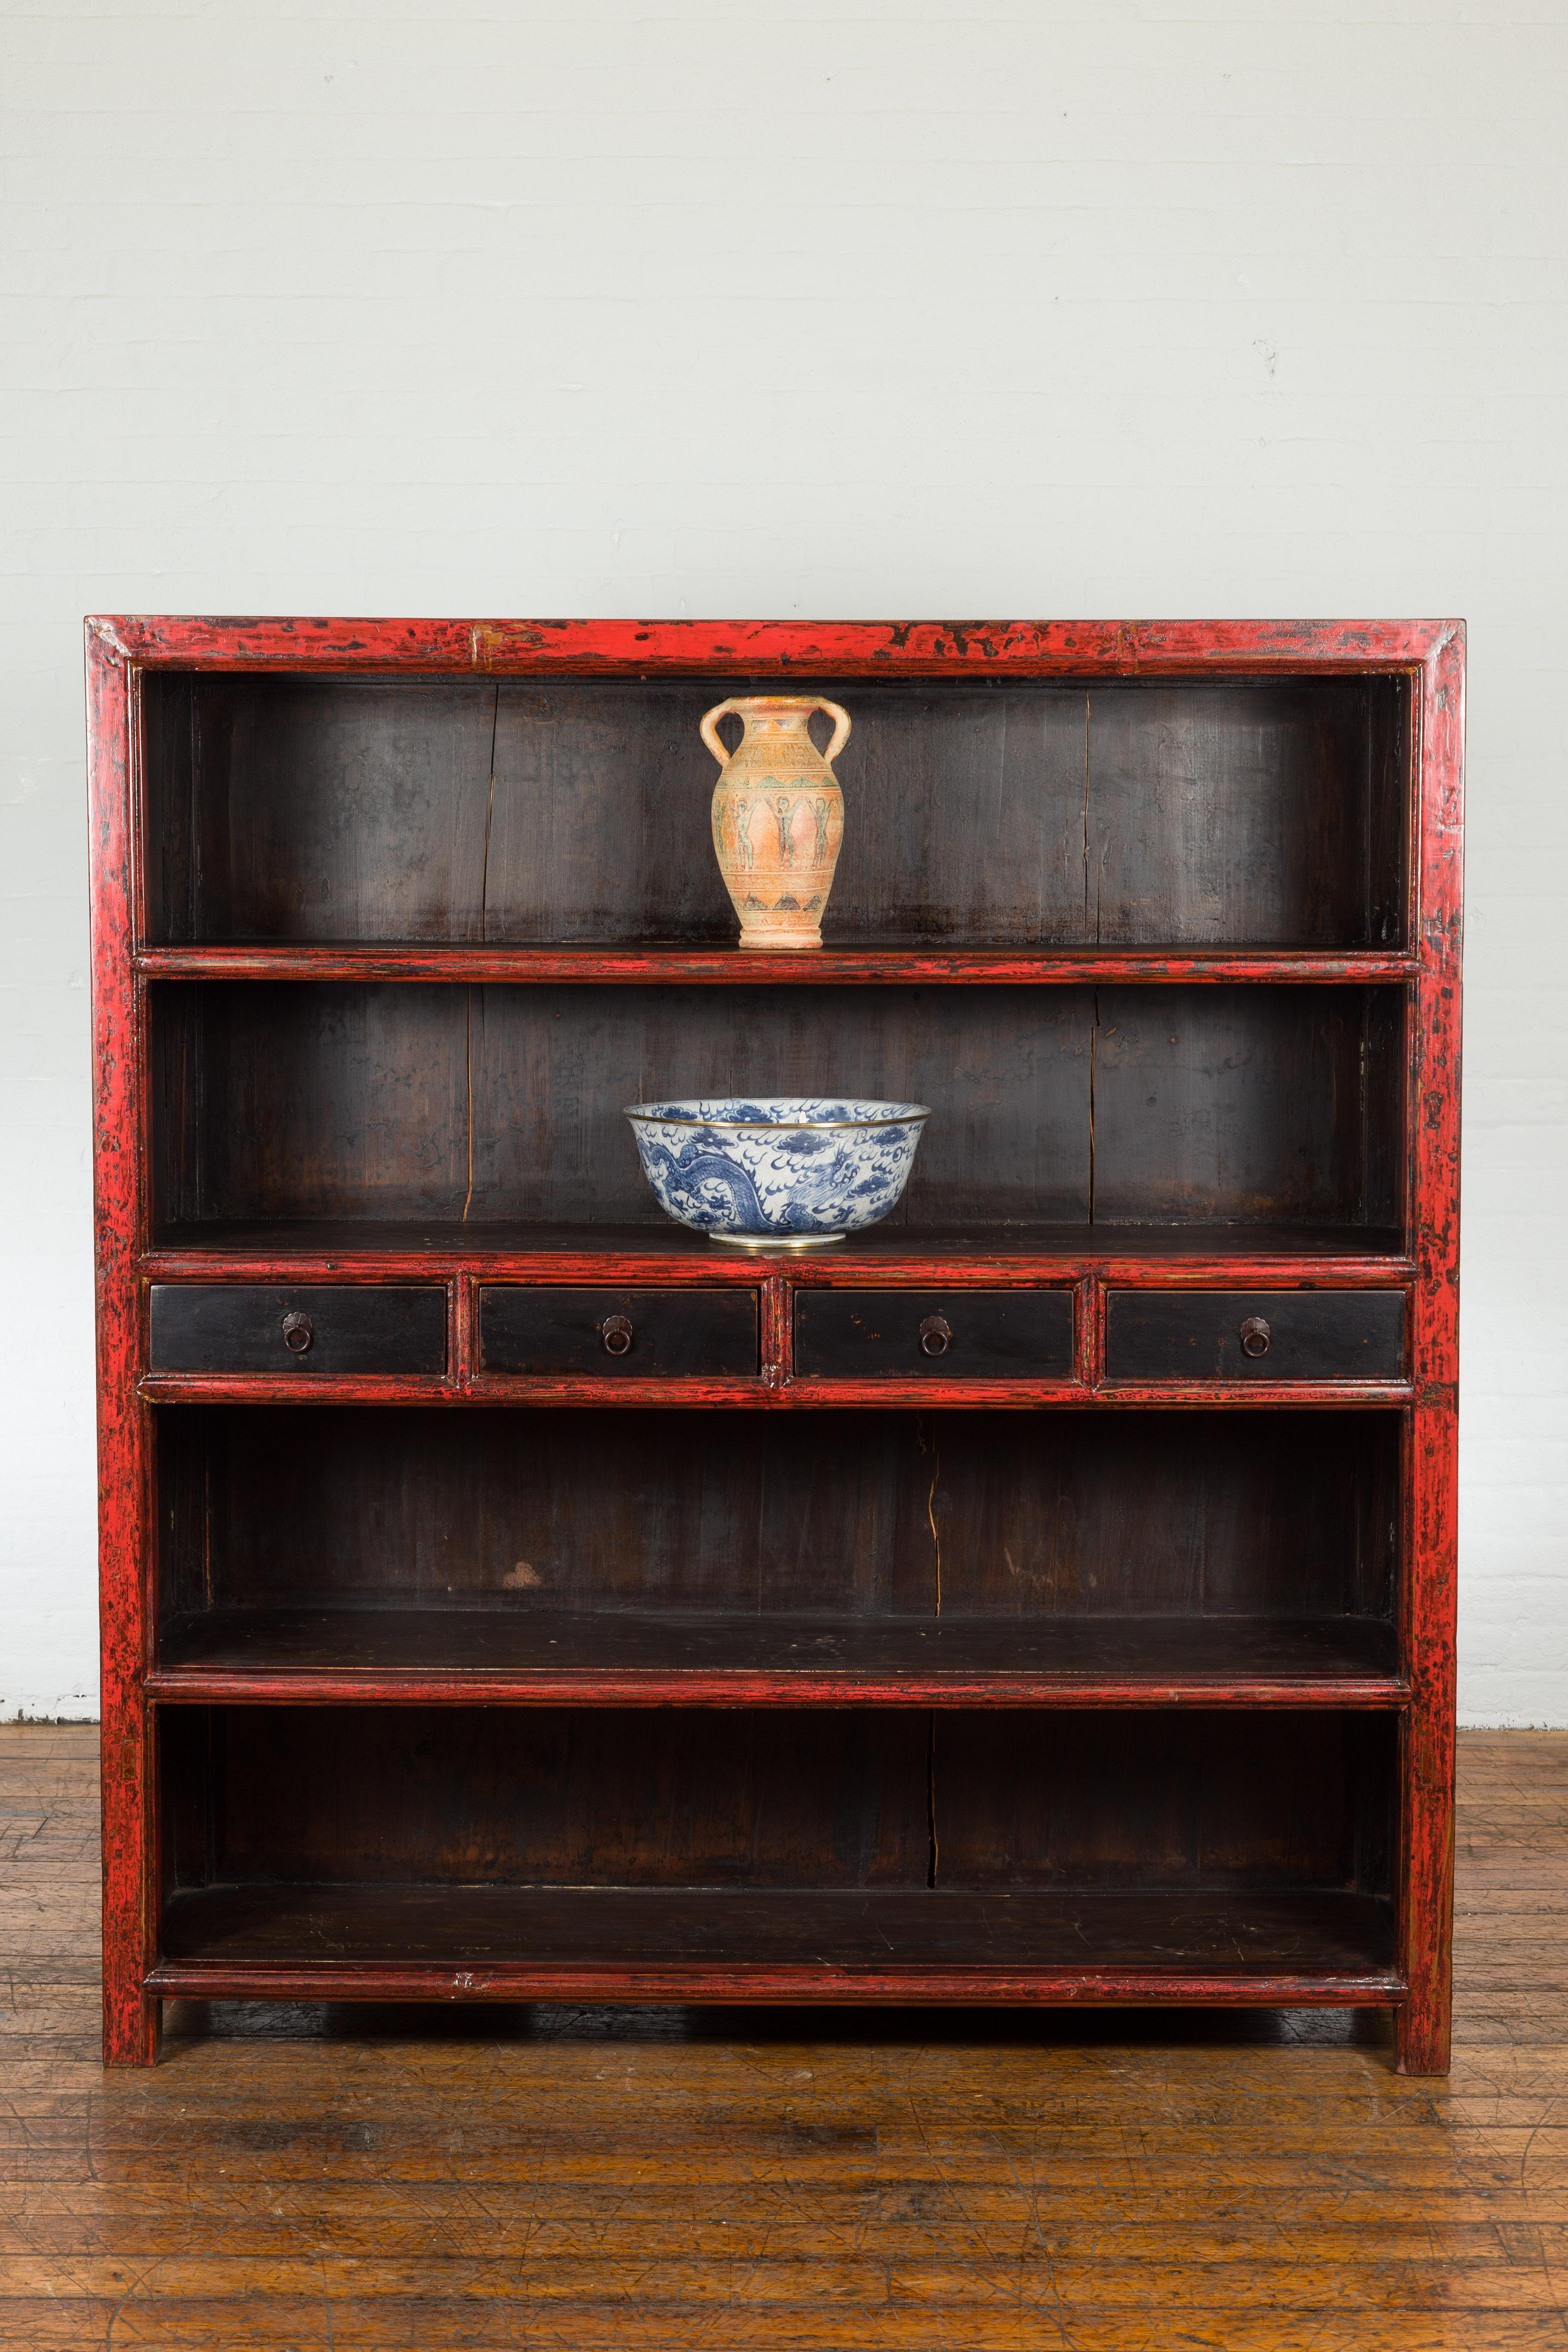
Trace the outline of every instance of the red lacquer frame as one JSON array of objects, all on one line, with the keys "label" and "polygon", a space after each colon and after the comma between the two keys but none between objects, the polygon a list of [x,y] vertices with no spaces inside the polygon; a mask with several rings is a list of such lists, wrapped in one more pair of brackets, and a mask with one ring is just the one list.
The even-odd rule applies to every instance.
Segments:
[{"label": "red lacquer frame", "polygon": [[[670,977],[672,952],[561,950],[553,957],[516,950],[161,949],[147,941],[140,850],[139,679],[147,669],[776,676],[1092,677],[1407,672],[1415,688],[1409,928],[1402,950],[1338,956],[1069,951],[1049,958],[976,951],[881,957],[865,950],[828,952],[813,975],[826,980],[1402,981],[1410,1003],[1405,1260],[1313,1265],[1313,1277],[1405,1282],[1411,1292],[1410,1381],[1361,1398],[1405,1414],[1406,1530],[1402,1594],[1402,1873],[1396,2052],[1402,2072],[1441,2073],[1448,2061],[1453,1813],[1464,632],[1461,623],[760,623],[441,621],[112,616],[87,622],[93,961],[94,1125],[99,1374],[104,1883],[104,2052],[108,2063],[148,2063],[156,2053],[162,1995],[212,1987],[157,1966],[151,1413],[159,1396],[264,1392],[258,1383],[146,1377],[145,1294],[153,1274],[353,1278],[345,1262],[179,1260],[151,1253],[146,1175],[145,991],[156,975],[616,979]],[[1146,1402],[1143,1391],[1100,1390],[1098,1332],[1108,1261],[1048,1270],[1080,1288],[1079,1386],[1073,1391],[1021,1391],[1016,1403]],[[517,1997],[533,1979],[462,1986],[442,1973],[401,1970],[309,1986],[322,1993]],[[379,1258],[358,1273],[451,1279],[456,1366],[469,1364],[474,1276],[489,1269],[480,1252],[449,1267]],[[1239,1987],[1162,1980],[1157,1998],[1299,2001],[1386,1998],[1374,1984],[1324,1994],[1286,1979]],[[764,1354],[782,1377],[747,1402],[808,1407],[821,1383],[789,1381],[782,1283],[764,1298]],[[967,1984],[965,1999],[1150,1998],[1099,1971],[1092,1982]],[[1276,1254],[1140,1277],[1266,1287],[1291,1272]],[[671,1997],[668,1988],[587,1969],[532,1989],[563,1996]],[[953,1998],[953,1980],[855,1978],[829,1988],[836,1999]],[[803,1988],[742,1971],[683,1986],[677,1998],[797,1997]],[[738,969],[707,950],[680,954],[684,978],[775,979],[767,957]],[[633,1259],[552,1260],[552,1279],[627,1280]],[[1247,1402],[1343,1403],[1344,1388],[1246,1391]],[[879,1282],[952,1276],[913,1255],[876,1267]],[[331,1383],[332,1396],[427,1394],[426,1382]],[[968,1265],[964,1280],[1028,1278],[1025,1262]],[[470,1378],[435,1384],[455,1402],[504,1386]],[[921,1384],[925,1402],[973,1402],[963,1387]],[[1160,1402],[1218,1402],[1211,1388],[1159,1391]],[[572,1383],[530,1383],[540,1402],[575,1394]],[[277,1991],[279,1981],[240,1982],[232,1990]],[[691,1402],[717,1392],[681,1382]],[[1236,1704],[1280,1703],[1255,1690]]]}]

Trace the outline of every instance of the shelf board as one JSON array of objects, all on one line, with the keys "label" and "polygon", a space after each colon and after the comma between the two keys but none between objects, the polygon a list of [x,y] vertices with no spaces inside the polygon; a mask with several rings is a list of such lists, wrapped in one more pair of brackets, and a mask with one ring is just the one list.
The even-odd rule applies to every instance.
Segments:
[{"label": "shelf board", "polygon": [[147,947],[134,960],[141,973],[156,978],[321,981],[663,984],[1044,984],[1093,982],[1136,983],[1273,982],[1332,984],[1408,982],[1419,972],[1419,960],[1400,950],[1177,945],[945,948],[918,945],[829,946],[800,953],[750,950],[727,942],[619,945],[388,942],[211,944]]},{"label": "shelf board", "polygon": [[1399,1705],[1405,1696],[1393,1627],[1366,1619],[998,1617],[931,1618],[542,1612],[500,1608],[252,1609],[182,1616],[165,1626],[147,1691],[163,1700],[649,1705],[827,1704],[1153,1706]]},{"label": "shelf board", "polygon": [[423,1991],[466,1998],[784,1999],[832,1993],[846,1999],[1247,2000],[1269,2003],[1392,2000],[1405,1990],[1395,1969],[1393,1906],[1378,1897],[1337,1891],[1124,1892],[567,1887],[273,1883],[211,1886],[175,1893],[163,1912],[159,1958],[143,1983],[160,1995],[400,1999]]},{"label": "shelf board", "polygon": [[972,1281],[986,1268],[1069,1281],[1090,1270],[1131,1279],[1163,1266],[1184,1279],[1201,1278],[1205,1268],[1225,1281],[1278,1267],[1288,1283],[1294,1265],[1309,1267],[1314,1279],[1395,1281],[1412,1271],[1398,1229],[1275,1224],[1065,1225],[1000,1224],[956,1229],[884,1223],[823,1252],[762,1254],[723,1247],[668,1220],[635,1224],[552,1224],[432,1217],[427,1220],[205,1221],[162,1225],[142,1262],[149,1275],[258,1271],[253,1263],[385,1274],[403,1265],[432,1277],[458,1269],[502,1275],[518,1266],[535,1278],[567,1280],[579,1267],[607,1280],[645,1268],[656,1279],[755,1283],[763,1273],[786,1272],[792,1283],[835,1282],[899,1274],[938,1280],[950,1271]]}]

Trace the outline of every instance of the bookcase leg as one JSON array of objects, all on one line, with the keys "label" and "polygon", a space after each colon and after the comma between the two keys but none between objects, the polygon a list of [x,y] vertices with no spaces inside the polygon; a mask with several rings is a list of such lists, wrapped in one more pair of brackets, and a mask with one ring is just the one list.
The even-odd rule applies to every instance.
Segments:
[{"label": "bookcase leg", "polygon": [[1439,2075],[1448,2074],[1450,2060],[1450,2002],[1446,1984],[1442,1988],[1424,1987],[1420,1997],[1415,1986],[1407,2001],[1395,2012],[1395,2068],[1400,2074]]},{"label": "bookcase leg", "polygon": [[103,1869],[102,1938],[103,2063],[107,2065],[153,2065],[159,2053],[162,2002],[142,1990],[151,1952],[146,1921],[157,1873],[150,1822],[153,1759],[153,1727],[141,1718],[120,1677],[106,1674],[103,1702],[102,1763]]},{"label": "bookcase leg", "polygon": [[1452,1992],[1451,1951],[1454,1853],[1454,1737],[1452,1727],[1452,1679],[1441,1689],[1441,1705],[1413,1713],[1404,1741],[1406,1819],[1409,1824],[1404,1893],[1404,1969],[1409,1990],[1405,2002],[1395,2013],[1396,2071],[1405,2074],[1445,2074],[1449,2067]]},{"label": "bookcase leg", "polygon": [[[1455,1646],[1457,1420],[1451,1391],[1445,1392],[1434,1382],[1414,1412],[1408,1433],[1407,1509],[1411,1536],[1403,1597],[1405,1652],[1413,1685],[1412,1703],[1400,1739],[1405,1831],[1402,1954],[1408,1997],[1396,2017],[1396,2069],[1406,2074],[1441,2074],[1448,2072],[1452,1996],[1451,1947],[1456,1834]],[[1430,1326],[1444,1313],[1451,1318],[1438,1351],[1437,1369],[1452,1359],[1452,1291],[1437,1286],[1438,1307],[1418,1298],[1418,1328],[1431,1346]]]},{"label": "bookcase leg", "polygon": [[106,1975],[104,1992],[103,2063],[107,2066],[152,2066],[157,2063],[161,2049],[163,2004],[161,1999],[142,1995],[139,1988],[132,1989],[124,1999],[117,1999]]}]

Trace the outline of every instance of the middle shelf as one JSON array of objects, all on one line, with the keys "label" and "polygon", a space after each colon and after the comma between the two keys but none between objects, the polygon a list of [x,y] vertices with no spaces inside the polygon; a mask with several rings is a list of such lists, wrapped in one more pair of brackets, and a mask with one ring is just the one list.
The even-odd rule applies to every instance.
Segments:
[{"label": "middle shelf", "polygon": [[921,1704],[1163,1703],[1397,1705],[1402,1419],[1375,1408],[1195,1409],[1073,1417],[946,1407],[824,1407],[807,1417],[640,1407],[607,1426],[599,1408],[179,1404],[157,1408],[158,1642],[150,1686],[157,1696],[451,1699]]},{"label": "middle shelf", "polygon": [[732,1705],[783,1701],[800,1705],[1394,1706],[1405,1696],[1392,1623],[1359,1617],[885,1617],[320,1608],[231,1608],[175,1617],[164,1626],[148,1690],[163,1700],[397,1701],[461,1704]]},{"label": "middle shelf", "polygon": [[651,1098],[809,1095],[931,1105],[906,1192],[888,1219],[887,1234],[982,1229],[1206,1226],[1382,1234],[1404,1223],[1403,1093],[1407,1065],[1405,990],[1396,985],[861,987],[445,986],[431,982],[235,981],[157,979],[149,990],[152,1228],[163,1238],[300,1224],[666,1230],[640,1162],[624,1107]]},{"label": "middle shelf", "polygon": [[283,981],[440,982],[454,984],[602,983],[772,986],[1014,983],[1289,982],[1312,985],[1406,981],[1417,976],[1419,960],[1397,949],[1159,945],[947,947],[831,944],[805,953],[747,950],[729,942],[653,941],[633,945],[399,941],[275,942],[240,940],[153,947],[138,953],[137,969],[149,978]]}]

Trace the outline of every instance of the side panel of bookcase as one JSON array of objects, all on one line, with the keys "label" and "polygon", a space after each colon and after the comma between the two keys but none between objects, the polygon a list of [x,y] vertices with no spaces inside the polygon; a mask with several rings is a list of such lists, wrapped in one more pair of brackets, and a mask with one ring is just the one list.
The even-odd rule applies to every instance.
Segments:
[{"label": "side panel of bookcase", "polygon": [[107,2063],[147,2064],[156,2059],[161,2007],[142,1990],[155,1937],[152,1731],[144,1696],[151,1460],[149,1412],[137,1394],[141,1317],[138,1254],[142,1237],[144,1149],[142,1055],[139,998],[132,963],[134,924],[132,680],[128,665],[89,624],[87,641],[90,861],[93,937],[92,1002],[101,1658],[101,1794],[103,1837],[103,2053]]},{"label": "side panel of bookcase", "polygon": [[1414,874],[1416,878],[1415,937],[1421,961],[1410,1046],[1411,1220],[1418,1274],[1414,1303],[1413,1370],[1416,1394],[1411,1434],[1403,1641],[1413,1697],[1406,1720],[1402,1812],[1405,1839],[1402,1959],[1410,1991],[1396,2021],[1396,2061],[1402,2073],[1439,2074],[1447,2071],[1450,2042],[1455,1773],[1460,1017],[1465,646],[1462,627],[1456,627],[1429,653],[1423,669]]}]

